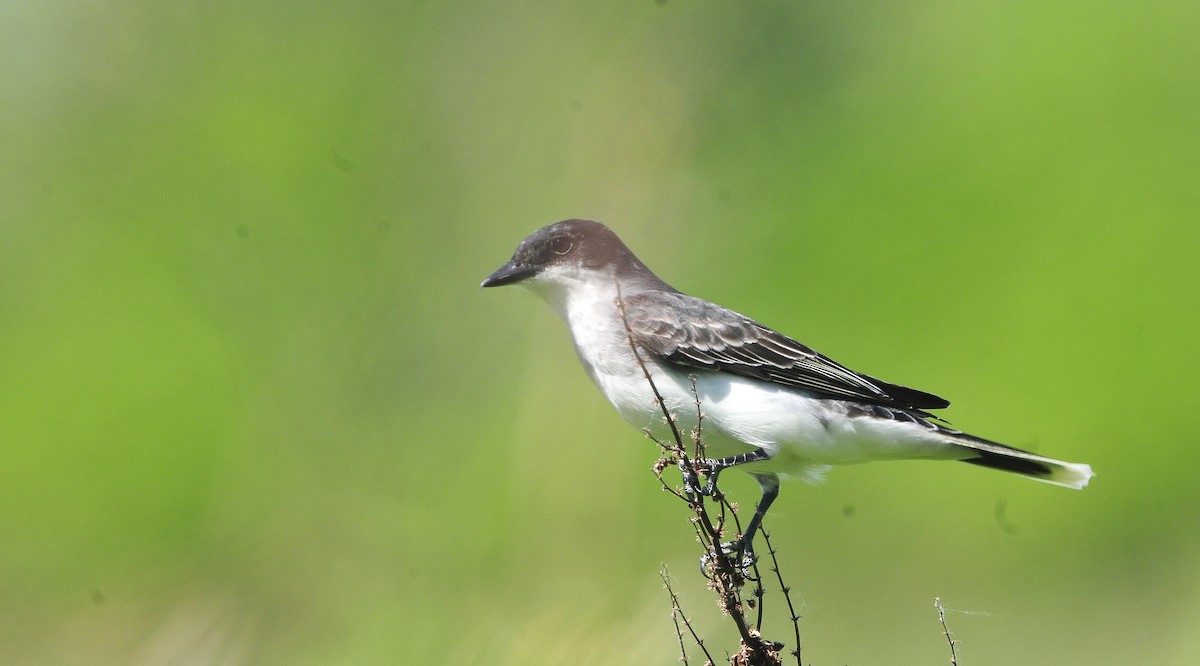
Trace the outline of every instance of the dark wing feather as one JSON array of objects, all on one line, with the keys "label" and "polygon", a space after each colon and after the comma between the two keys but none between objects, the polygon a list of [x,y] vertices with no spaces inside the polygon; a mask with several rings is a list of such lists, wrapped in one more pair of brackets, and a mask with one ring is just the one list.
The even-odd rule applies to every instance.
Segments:
[{"label": "dark wing feather", "polygon": [[674,292],[652,291],[630,295],[624,302],[626,315],[635,343],[664,360],[684,366],[727,372],[813,392],[830,398],[858,401],[904,409],[935,409],[949,406],[947,401],[935,395],[882,381],[850,370],[804,345],[735,312],[700,299]]}]

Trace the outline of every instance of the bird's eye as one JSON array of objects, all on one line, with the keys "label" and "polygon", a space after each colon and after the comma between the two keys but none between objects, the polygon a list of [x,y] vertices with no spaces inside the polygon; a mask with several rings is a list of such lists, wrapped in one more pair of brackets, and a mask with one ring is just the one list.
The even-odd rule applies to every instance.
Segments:
[{"label": "bird's eye", "polygon": [[574,243],[572,239],[568,237],[558,237],[553,240],[552,247],[552,251],[556,254],[561,256],[569,253],[574,248]]}]

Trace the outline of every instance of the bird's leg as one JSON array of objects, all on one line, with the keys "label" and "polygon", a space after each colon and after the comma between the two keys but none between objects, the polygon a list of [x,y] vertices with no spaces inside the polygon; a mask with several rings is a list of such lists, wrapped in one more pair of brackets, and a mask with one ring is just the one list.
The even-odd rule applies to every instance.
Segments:
[{"label": "bird's leg", "polygon": [[[754,514],[740,538],[717,546],[723,554],[737,554],[740,568],[748,575],[748,570],[754,565],[753,538],[760,526],[764,515],[778,495],[779,484],[777,475],[773,474],[753,474],[762,489],[762,495],[758,503]],[[703,459],[698,462],[701,467],[707,468],[705,488],[699,489],[697,481],[689,470],[683,470],[685,491],[692,493],[699,491],[702,495],[713,496],[717,491],[717,482],[720,472],[729,467],[768,460],[772,457],[762,449],[757,448],[747,452],[719,459]],[[701,569],[704,570],[716,553],[712,551],[701,559]]]},{"label": "bird's leg", "polygon": [[[744,531],[739,539],[720,544],[720,550],[722,554],[738,556],[737,560],[744,576],[750,578],[750,571],[757,559],[753,546],[753,538],[760,527],[765,514],[778,495],[779,489],[779,483],[778,476],[774,474],[753,474],[762,489],[762,495],[756,506],[755,512]],[[711,551],[701,559],[701,567],[702,571],[706,570],[707,565],[717,553]]]},{"label": "bird's leg", "polygon": [[703,493],[703,489],[700,488],[694,466],[687,458],[681,456],[678,463],[682,478],[684,495],[688,498],[689,501],[694,501],[697,495]]},{"label": "bird's leg", "polygon": [[750,451],[732,456],[715,459],[703,459],[699,461],[700,465],[708,469],[706,487],[701,491],[703,495],[712,496],[716,491],[716,486],[719,474],[725,469],[739,465],[768,460],[772,457],[759,447]]},{"label": "bird's leg", "polygon": [[756,506],[755,512],[748,524],[740,540],[743,556],[743,560],[753,562],[755,558],[753,547],[753,538],[760,527],[765,514],[779,493],[779,480],[777,474],[753,474],[762,491],[762,495]]},{"label": "bird's leg", "polygon": [[[754,513],[742,534],[742,538],[720,544],[721,552],[729,556],[737,556],[738,567],[746,578],[751,578],[750,573],[758,559],[754,551],[754,536],[762,526],[762,517],[766,515],[771,503],[779,496],[779,476],[772,474],[755,474],[754,478],[762,489],[762,496],[755,507]],[[700,558],[700,570],[707,573],[709,564],[716,556],[715,548]]]}]

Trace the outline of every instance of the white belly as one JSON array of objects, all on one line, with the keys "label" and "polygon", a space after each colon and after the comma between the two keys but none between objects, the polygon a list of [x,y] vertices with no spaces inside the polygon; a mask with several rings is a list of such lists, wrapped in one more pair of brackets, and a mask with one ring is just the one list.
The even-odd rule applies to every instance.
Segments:
[{"label": "white belly", "polygon": [[[916,424],[864,417],[848,418],[841,404],[809,396],[799,391],[739,376],[650,363],[651,374],[668,410],[673,414],[685,445],[691,450],[691,432],[697,427],[697,397],[703,417],[700,429],[707,457],[724,457],[761,447],[772,459],[739,467],[746,472],[762,471],[815,480],[831,466],[887,459],[955,457],[957,448],[936,434]],[[636,374],[623,371],[593,374],[593,378],[624,419],[638,429],[648,428],[658,439],[669,439],[672,435],[640,369]],[[693,376],[697,379],[695,393],[690,382]]]},{"label": "white belly", "polygon": [[[691,450],[691,432],[697,427],[697,398],[702,412],[701,433],[707,457],[726,457],[761,447],[772,459],[738,467],[748,472],[763,471],[815,480],[830,466],[884,459],[955,457],[955,445],[918,424],[865,417],[847,417],[844,403],[816,398],[798,390],[735,375],[658,363],[645,351],[640,353],[669,412],[673,414],[686,447]],[[602,291],[569,303],[553,303],[569,324],[577,352],[586,371],[623,418],[637,429],[649,429],[657,439],[668,441],[672,433],[630,345],[620,318],[616,315],[615,292]],[[693,393],[691,379],[696,377],[696,388]]]}]

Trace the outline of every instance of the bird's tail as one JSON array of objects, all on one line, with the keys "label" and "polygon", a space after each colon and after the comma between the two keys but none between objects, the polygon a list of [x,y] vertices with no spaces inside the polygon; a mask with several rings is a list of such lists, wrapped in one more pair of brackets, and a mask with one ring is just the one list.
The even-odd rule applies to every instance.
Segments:
[{"label": "bird's tail", "polygon": [[1090,465],[1066,462],[1035,454],[1002,444],[959,432],[948,432],[957,444],[965,449],[966,456],[960,459],[968,463],[1015,473],[1036,480],[1074,489],[1083,489],[1094,475]]}]

